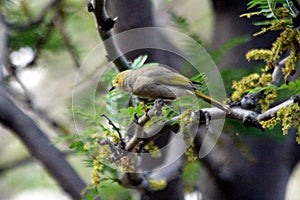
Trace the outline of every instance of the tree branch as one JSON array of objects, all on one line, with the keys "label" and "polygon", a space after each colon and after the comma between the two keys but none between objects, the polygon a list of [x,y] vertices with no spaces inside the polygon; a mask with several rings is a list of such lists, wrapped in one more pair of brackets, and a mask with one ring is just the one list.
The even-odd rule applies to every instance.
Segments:
[{"label": "tree branch", "polygon": [[62,7],[61,3],[56,6],[57,12],[55,17],[54,18],[53,22],[61,36],[64,42],[64,44],[73,61],[76,68],[79,69],[80,67],[79,55],[71,41],[71,40],[68,34],[65,29],[64,25],[64,21],[63,17],[64,11]]},{"label": "tree branch", "polygon": [[[226,115],[227,118],[239,120],[246,124],[244,125],[251,126],[261,129],[261,125],[258,123],[260,122],[271,118],[275,116],[276,116],[276,114],[281,108],[290,106],[294,103],[296,103],[295,99],[299,98],[299,95],[298,95],[274,107],[269,109],[263,113],[259,114],[253,111],[244,109],[239,107],[232,107],[230,113]],[[218,109],[216,108],[205,108],[201,110],[208,112],[211,116],[211,120],[215,120],[222,119],[223,116],[224,118],[224,113]]]},{"label": "tree branch", "polygon": [[[264,91],[260,91],[260,92],[253,93],[245,95],[242,99],[241,102],[241,107],[247,109],[251,109],[255,107],[260,99],[264,97]],[[272,75],[272,80],[273,78],[272,84],[276,86],[278,86],[281,82],[282,81],[284,76],[282,70],[282,69],[285,65],[286,62],[289,58],[289,56],[287,56],[278,63],[274,68]]]},{"label": "tree branch", "polygon": [[81,192],[85,188],[85,184],[74,170],[70,165],[64,158],[61,152],[52,145],[50,146],[51,142],[41,130],[34,122],[34,121],[25,114],[11,101],[2,84],[0,91],[0,113],[1,111],[0,121],[3,125],[13,131],[23,142],[33,156],[40,160],[46,169],[55,179],[61,187],[75,199],[81,199]]},{"label": "tree branch", "polygon": [[108,56],[108,60],[111,61],[114,59],[113,61],[119,71],[123,71],[129,69],[130,65],[128,61],[122,53],[118,47],[112,35],[111,29],[112,29],[117,19],[117,18],[113,19],[108,16],[106,10],[105,5],[106,7],[106,0],[95,0],[88,3],[88,11],[94,13],[96,19],[97,29],[102,41],[104,41],[104,45]]},{"label": "tree branch", "polygon": [[7,59],[7,49],[8,35],[8,31],[6,26],[4,22],[4,17],[2,13],[0,13],[0,82],[4,81],[4,70]]},{"label": "tree branch", "polygon": [[276,86],[279,86],[282,81],[284,77],[282,70],[282,69],[285,65],[286,61],[288,60],[290,56],[287,56],[287,57],[283,59],[274,67],[274,72],[273,70],[272,77],[273,81],[272,84]]},{"label": "tree branch", "polygon": [[299,103],[299,102],[298,98],[299,100],[300,95],[292,97],[288,100],[287,100],[284,102],[272,108],[271,108],[265,112],[261,114],[258,115],[257,118],[258,121],[262,121],[267,120],[271,118],[276,116],[277,112],[282,108],[284,108],[290,106],[295,103]]},{"label": "tree branch", "polygon": [[141,141],[143,140],[142,136],[144,132],[143,126],[144,128],[144,126],[152,117],[160,115],[162,111],[161,110],[164,103],[162,99],[159,99],[155,100],[154,104],[149,111],[148,111],[141,117],[137,119],[136,120],[136,127],[134,135],[131,139],[127,144],[125,148],[125,150],[130,151],[132,151],[135,146]]},{"label": "tree branch", "polygon": [[[20,138],[33,156],[40,160],[46,169],[55,179],[61,187],[75,199],[81,199],[81,191],[85,188],[85,184],[82,180],[70,165],[64,158],[61,152],[51,144],[51,141],[46,136],[44,132],[38,127],[34,121],[23,112],[20,109],[11,99],[5,87],[4,79],[0,79],[0,123],[12,131],[17,136]],[[0,61],[1,73],[6,64],[7,52],[7,28],[4,22],[3,15],[0,15]]]}]

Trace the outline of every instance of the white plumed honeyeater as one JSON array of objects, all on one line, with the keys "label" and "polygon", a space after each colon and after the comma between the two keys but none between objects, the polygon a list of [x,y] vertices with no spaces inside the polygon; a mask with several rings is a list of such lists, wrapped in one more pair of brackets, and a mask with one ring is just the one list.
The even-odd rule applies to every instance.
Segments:
[{"label": "white plumed honeyeater", "polygon": [[202,93],[196,90],[197,86],[190,80],[184,76],[169,69],[161,66],[147,66],[149,67],[144,67],[134,70],[127,70],[119,72],[114,80],[113,86],[110,91],[116,88],[137,96],[142,97],[152,98],[175,99],[175,98],[187,95],[194,95],[201,99],[226,112],[229,112],[228,108],[221,103]]}]

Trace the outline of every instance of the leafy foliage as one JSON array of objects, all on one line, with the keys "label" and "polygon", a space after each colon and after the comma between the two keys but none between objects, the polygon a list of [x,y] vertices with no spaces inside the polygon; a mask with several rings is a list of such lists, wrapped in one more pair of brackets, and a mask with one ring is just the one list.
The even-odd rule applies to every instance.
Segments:
[{"label": "leafy foliage", "polygon": [[297,131],[297,135],[296,140],[300,145],[300,106],[297,104],[293,104],[293,105],[286,107],[281,108],[277,114],[277,116],[265,121],[261,122],[262,126],[265,128],[273,129],[273,128],[281,122],[282,124],[282,129],[281,129],[284,135],[288,134],[288,132],[290,129],[290,128],[294,126]]},{"label": "leafy foliage", "polygon": [[295,13],[293,12],[292,5],[291,1],[287,0],[252,0],[247,4],[248,8],[249,9],[254,8],[258,8],[259,10],[257,14],[262,14],[266,16],[268,18],[274,18],[279,19],[277,18],[281,17],[279,11],[283,8],[288,9],[292,15],[293,16],[295,16]]},{"label": "leafy foliage", "polygon": [[241,17],[245,17],[249,18],[255,15],[264,15],[267,19],[268,20],[254,23],[257,25],[268,25],[268,27],[267,28],[263,28],[260,32],[254,34],[255,36],[258,35],[262,34],[270,30],[274,31],[278,30],[282,30],[286,28],[287,27],[294,27],[293,20],[297,16],[293,9],[291,1],[287,0],[251,0],[248,4],[248,9],[252,9],[254,8],[258,9],[258,11],[250,12],[251,13],[242,14]]},{"label": "leafy foliage", "polygon": [[[241,16],[251,17],[252,15],[262,14],[270,19],[269,23],[264,22],[263,25],[270,25],[267,28],[263,28],[260,32],[254,35],[258,35],[271,30],[281,30],[282,32],[273,44],[271,49],[258,49],[250,50],[246,55],[247,60],[262,60],[266,63],[266,67],[262,71],[262,75],[256,74],[251,74],[247,77],[243,77],[239,82],[234,81],[233,86],[235,90],[232,96],[232,99],[236,100],[240,99],[243,95],[249,92],[252,93],[263,92],[265,97],[259,100],[263,112],[267,110],[272,102],[279,98],[278,91],[288,91],[280,94],[285,98],[292,94],[299,94],[300,90],[300,81],[298,80],[277,86],[272,85],[273,80],[270,72],[274,71],[277,63],[288,51],[289,55],[285,60],[283,69],[281,67],[286,83],[290,76],[295,74],[297,61],[300,59],[300,36],[299,31],[295,28],[299,25],[294,24],[294,18],[298,16],[294,13],[291,1],[275,0],[251,0],[248,4],[248,8],[251,9],[255,7],[258,8],[258,12],[247,13]],[[288,107],[284,107],[278,111],[277,115],[268,120],[261,122],[263,127],[273,129],[280,123],[282,123],[282,133],[287,134],[289,129],[293,126],[297,129],[299,135],[299,108],[298,104],[294,104]],[[295,139],[299,142],[300,141],[299,136]]]},{"label": "leafy foliage", "polygon": [[[107,123],[100,117],[100,113],[90,114],[77,108],[73,108],[73,112],[83,121],[87,127],[80,135],[77,141],[73,142],[70,147],[74,149],[78,152],[89,154],[90,159],[86,161],[88,165],[92,167],[92,187],[96,189],[95,194],[101,191],[102,186],[107,182],[116,182],[122,172],[132,171],[135,165],[132,158],[122,154],[120,150],[121,143],[121,139],[117,133],[119,131],[123,140],[129,141],[132,136],[130,130],[134,124],[135,117],[140,117],[144,115],[147,110],[151,109],[152,105],[151,99],[144,102],[135,97],[130,97],[130,95],[119,90],[113,90],[105,95],[105,98],[101,98],[107,110],[107,117],[110,121]],[[174,118],[174,116],[181,115],[181,107],[190,108],[195,108],[195,102],[191,103],[190,99],[179,99],[163,107],[161,116],[151,118],[144,126],[145,131],[156,123],[163,123]],[[160,151],[153,141],[150,141],[144,145],[142,152],[149,152],[155,158],[161,157]],[[199,85],[199,90],[206,90],[201,84],[206,81],[206,77],[203,73],[192,77],[193,83]],[[132,68],[137,69],[146,65],[147,56],[139,56],[131,65]],[[112,83],[115,71],[108,71],[106,76],[100,81]],[[165,187],[165,181],[159,182],[151,179],[151,185],[157,187]],[[196,160],[191,147],[188,151],[188,159]],[[191,138],[186,127],[185,136],[186,142],[191,142]],[[190,115],[186,114],[186,125],[190,124]],[[112,122],[116,126],[118,130],[112,126]],[[156,65],[156,63],[150,63],[150,65]],[[190,113],[190,111],[185,111],[185,113]],[[178,123],[175,119],[173,123]]]},{"label": "leafy foliage", "polygon": [[[273,79],[264,79],[264,77],[271,76],[267,73],[275,69],[274,67],[280,58],[288,51],[290,51],[290,55],[286,61],[285,66],[282,70],[285,75],[285,80],[287,80],[289,76],[295,73],[296,66],[296,62],[300,57],[300,49],[299,40],[300,36],[298,31],[292,28],[291,19],[296,15],[293,11],[291,1],[275,0],[251,0],[248,4],[248,9],[256,7],[259,9],[258,14],[264,13],[267,18],[271,18],[273,21],[269,27],[270,28],[264,28],[259,34],[263,33],[269,30],[282,30],[282,32],[275,42],[273,44],[271,49],[258,49],[250,50],[246,55],[247,60],[262,60],[266,62],[266,67],[262,71],[263,73],[258,80],[251,79],[256,75],[253,74],[247,77],[244,77],[240,82],[236,82],[233,86],[236,90],[233,96],[233,99],[237,99],[241,97],[242,94],[254,89],[258,91],[274,90],[275,88],[270,85]],[[251,13],[242,15],[244,16],[251,17]],[[238,95],[238,88],[243,88],[240,93]],[[266,86],[256,85],[262,82]],[[246,80],[250,81],[248,84]],[[275,95],[273,99],[277,97]]]},{"label": "leafy foliage", "polygon": [[8,7],[10,7],[14,5],[14,1],[12,0],[0,0],[0,11],[2,11]]},{"label": "leafy foliage", "polygon": [[[133,137],[130,134],[126,135],[136,117],[142,116],[152,106],[151,101],[141,102],[141,98],[131,97],[123,92],[115,90],[109,93],[103,99],[108,113],[108,117],[111,121],[107,123],[99,117],[99,113],[95,114],[87,114],[75,108],[74,112],[81,117],[83,121],[87,124],[87,128],[80,136],[70,147],[74,149],[78,152],[89,154],[91,158],[86,161],[87,166],[92,167],[92,186],[96,195],[105,193],[107,185],[112,185],[119,189],[117,183],[119,175],[123,172],[134,166],[134,162],[121,156],[113,157],[119,153],[118,149],[121,143],[121,138],[117,132],[116,128],[112,127],[111,122],[115,125],[121,133],[123,139]],[[298,32],[291,29],[291,19],[294,15],[291,5],[288,1],[263,1],[253,0],[248,4],[249,8],[259,7],[259,13],[264,15],[271,21],[263,24],[272,24],[268,30],[283,30],[284,33],[270,51],[253,51],[248,54],[248,59],[261,59],[267,62],[267,66],[262,75],[254,74],[244,78],[238,82],[234,82],[233,86],[234,92],[233,99],[238,100],[245,94],[251,92],[259,92],[264,91],[266,97],[260,101],[264,112],[272,102],[276,100],[277,96],[277,91],[288,90],[297,94],[300,92],[300,81],[292,82],[276,87],[272,84],[272,79],[269,72],[273,64],[277,62],[281,55],[292,47],[293,57],[290,61],[290,65],[296,65],[294,61],[298,59],[299,52],[297,47],[292,46],[293,42],[299,41]],[[165,122],[180,114],[180,107],[183,106],[189,108],[185,102],[192,103],[181,99],[180,102],[176,100],[163,108],[163,113],[161,118],[156,118],[145,125],[145,129],[157,121]],[[184,17],[178,16],[171,12],[170,14],[177,27],[185,32],[196,41],[198,45],[203,43],[196,34],[190,29],[188,21]],[[248,39],[242,36],[224,45],[220,50],[215,52],[215,59],[220,59],[221,55],[231,48],[244,42]],[[205,93],[207,89],[204,85],[206,79],[206,75],[200,73],[190,79],[199,86],[199,90]],[[131,63],[131,69],[138,69],[146,65],[147,56],[140,56]],[[155,157],[160,157],[158,148],[152,141],[145,145],[143,150],[151,153]],[[292,125],[291,121],[298,120],[296,117],[290,118],[287,116],[281,118],[284,123],[284,132]],[[201,63],[202,59],[194,49],[193,45],[187,44],[186,49],[199,61],[196,63]],[[199,175],[198,173],[199,165],[186,166],[187,170],[191,170],[195,173],[191,173],[194,177]],[[187,150],[188,159],[193,160],[197,158],[192,155],[194,149],[190,148]],[[106,82],[111,82],[116,72],[112,72],[104,78]],[[179,117],[186,118],[189,123],[190,117],[189,110]],[[190,185],[194,184],[194,180],[185,172],[184,176],[186,176]],[[289,114],[293,111],[298,114],[299,108],[290,109]],[[286,73],[288,77],[293,69],[286,69]],[[181,126],[180,132],[185,132],[185,124]],[[191,138],[187,135],[184,135],[185,139],[190,142]],[[270,133],[269,137],[280,137],[276,134],[272,135]],[[251,134],[258,133],[255,131],[251,131]],[[150,63],[150,65],[157,65],[157,63]],[[263,134],[259,132],[258,135],[262,136]],[[270,125],[264,125],[265,128]],[[282,113],[287,112],[285,109]],[[164,185],[156,183],[158,185]]]},{"label": "leafy foliage", "polygon": [[[99,114],[92,114],[86,113],[75,107],[72,108],[72,109],[76,116],[85,122],[85,125],[88,127],[83,132],[79,134],[70,146],[70,148],[75,150],[78,153],[84,153],[90,158],[85,160],[86,166],[92,168],[92,175],[91,173],[92,181],[92,192],[87,195],[84,199],[93,199],[101,193],[102,198],[103,193],[107,194],[107,198],[109,199],[116,196],[120,196],[122,194],[127,196],[129,195],[128,190],[116,185],[115,181],[117,180],[118,176],[118,172],[115,163],[110,160],[112,153],[110,147],[106,143],[100,144],[100,143],[106,140],[111,142],[113,144],[117,144],[120,140],[119,136],[115,134],[115,130],[110,126],[106,126],[104,122],[100,118]],[[113,192],[109,191],[114,187],[119,188],[118,192]]]},{"label": "leafy foliage", "polygon": [[288,84],[284,84],[277,88],[279,90],[285,90],[285,89],[289,90],[290,93],[298,95],[300,94],[300,80],[296,80],[295,82],[289,82]]}]

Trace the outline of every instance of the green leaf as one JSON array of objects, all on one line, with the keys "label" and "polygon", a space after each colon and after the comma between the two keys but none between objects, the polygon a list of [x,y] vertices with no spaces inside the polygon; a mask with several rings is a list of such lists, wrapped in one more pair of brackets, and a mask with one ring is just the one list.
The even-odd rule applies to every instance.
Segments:
[{"label": "green leaf", "polygon": [[191,81],[196,82],[200,84],[202,84],[207,80],[207,76],[203,73],[200,73],[190,78]]},{"label": "green leaf", "polygon": [[45,44],[44,48],[48,50],[53,51],[55,52],[59,50],[63,50],[64,46],[65,48],[63,40],[60,34],[56,31],[54,31],[49,38]]},{"label": "green leaf", "polygon": [[277,90],[287,90],[291,93],[290,94],[296,95],[300,94],[300,80],[296,80],[295,82],[289,82],[289,84],[283,84],[279,87],[277,87]]},{"label": "green leaf", "polygon": [[131,65],[131,69],[137,69],[141,68],[144,64],[148,57],[147,55],[142,55],[144,56],[139,56],[139,57],[135,59]]},{"label": "green leaf", "polygon": [[76,139],[80,138],[79,137],[77,134],[73,134],[71,135],[64,135],[56,137],[54,139],[52,142],[52,144],[56,144],[66,141],[70,141]]},{"label": "green leaf", "polygon": [[271,84],[269,86],[261,87],[257,87],[248,91],[248,93],[254,93],[266,90],[267,89],[277,89],[277,87]]},{"label": "green leaf", "polygon": [[97,190],[103,200],[109,200],[116,199],[114,200],[122,199],[126,199],[130,200],[134,199],[131,196],[130,190],[122,187],[118,184],[116,182],[110,181],[101,181],[97,188]]},{"label": "green leaf", "polygon": [[206,74],[202,73],[200,73],[190,78],[191,81],[196,84],[197,87],[196,90],[201,92],[206,93],[208,90],[206,83],[207,82],[207,78]]},{"label": "green leaf", "polygon": [[85,167],[92,168],[93,166],[93,160],[91,159],[85,159],[87,160],[83,160],[83,162],[85,166]]},{"label": "green leaf", "polygon": [[74,106],[71,108],[72,113],[73,111],[74,113],[74,114],[81,117],[82,118],[86,121],[95,121],[95,120],[97,121],[99,117],[94,115],[94,114],[87,113],[79,109],[78,107]]},{"label": "green leaf", "polygon": [[293,9],[292,8],[292,2],[288,0],[252,0],[248,2],[247,7],[248,9],[252,9],[255,7],[263,14],[264,14],[266,18],[272,18],[276,20],[278,20],[279,15],[278,17],[276,14],[276,9],[280,8],[281,7],[287,8],[290,12],[290,16],[296,16]]},{"label": "green leaf", "polygon": [[120,110],[123,108],[124,108],[128,107],[130,99],[130,95],[120,90],[113,90],[107,94],[105,98],[106,108],[110,114],[115,114]]},{"label": "green leaf", "polygon": [[71,149],[73,149],[77,152],[87,152],[87,151],[84,147],[84,145],[82,141],[76,141],[72,143],[69,147]]}]

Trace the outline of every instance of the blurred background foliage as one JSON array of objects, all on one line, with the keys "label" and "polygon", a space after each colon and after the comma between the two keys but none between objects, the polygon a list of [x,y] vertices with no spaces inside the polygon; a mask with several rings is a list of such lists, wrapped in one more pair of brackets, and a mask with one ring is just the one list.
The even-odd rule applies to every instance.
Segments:
[{"label": "blurred background foliage", "polygon": [[[0,12],[5,15],[9,23],[18,25],[11,25],[9,41],[10,66],[6,73],[10,89],[17,98],[19,105],[25,109],[28,114],[38,121],[39,125],[46,129],[53,141],[62,151],[66,152],[68,159],[72,165],[86,182],[90,184],[90,175],[91,169],[86,167],[84,162],[87,158],[83,155],[75,154],[70,151],[68,142],[61,142],[57,143],[58,137],[67,137],[76,133],[84,128],[84,123],[79,120],[76,128],[72,118],[72,96],[74,88],[76,88],[76,97],[80,97],[79,105],[87,111],[93,111],[89,102],[83,100],[89,93],[96,95],[97,113],[103,112],[103,102],[99,97],[106,93],[109,81],[115,72],[106,73],[111,75],[104,76],[101,80],[106,87],[98,87],[99,91],[95,94],[94,87],[88,87],[100,81],[96,79],[90,79],[95,69],[100,68],[106,65],[105,50],[96,51],[104,58],[85,61],[87,57],[100,41],[97,34],[93,16],[86,9],[86,1],[80,0],[66,0],[57,2],[58,6],[49,5],[50,0],[45,1],[31,0],[0,0]],[[18,139],[8,132],[0,127],[1,134],[0,147],[0,199],[22,199],[18,196],[28,190],[34,191],[38,190],[41,194],[45,194],[45,189],[57,195],[52,199],[68,199],[55,182],[44,170],[38,162],[30,157],[26,149]],[[212,37],[213,16],[208,0],[169,1],[165,0],[153,0],[159,26],[174,28],[185,33],[209,50]],[[106,199],[131,199],[135,194],[114,184],[106,183],[101,184],[100,191]],[[186,192],[191,192],[197,185],[197,178],[200,172],[201,165],[197,162],[187,164],[182,175],[184,176]],[[211,50],[210,53],[217,63],[222,61],[222,55],[229,49],[249,40],[249,36],[245,35],[230,41],[217,50]],[[227,91],[230,92],[231,81],[250,73],[247,69],[227,70],[221,72]],[[43,18],[41,22],[26,28],[29,19],[38,19]],[[94,67],[90,69],[81,66],[88,62]],[[185,48],[193,54],[192,47],[186,44]],[[84,78],[77,80],[78,73]],[[51,199],[51,195],[47,196],[42,199]],[[32,191],[30,199],[34,199]],[[256,68],[251,71],[259,70]]]}]

